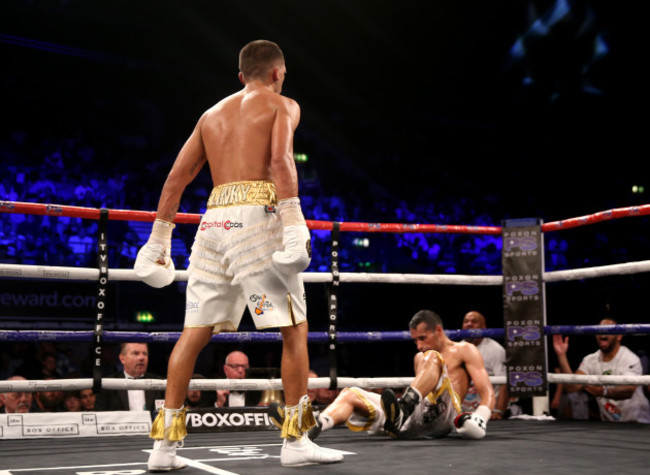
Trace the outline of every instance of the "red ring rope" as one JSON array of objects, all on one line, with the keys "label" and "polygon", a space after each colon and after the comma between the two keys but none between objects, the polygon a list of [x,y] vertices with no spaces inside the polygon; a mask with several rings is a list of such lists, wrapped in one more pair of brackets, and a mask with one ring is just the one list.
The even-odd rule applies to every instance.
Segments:
[{"label": "red ring rope", "polygon": [[[351,222],[341,222],[340,231],[352,232],[435,233],[483,234],[500,235],[503,230],[500,226],[443,225],[431,224],[370,223]],[[98,208],[24,202],[0,201],[0,212],[71,217],[89,219],[99,219],[100,212]],[[584,216],[546,223],[542,225],[542,232],[558,231],[620,218],[650,215],[650,204],[614,209]],[[151,222],[155,220],[156,212],[152,211],[117,210],[109,210],[109,219],[113,220],[136,221],[147,221]],[[177,213],[175,223],[199,224],[201,215],[192,213]],[[325,221],[307,220],[308,227],[313,230],[332,230],[333,222]]]}]

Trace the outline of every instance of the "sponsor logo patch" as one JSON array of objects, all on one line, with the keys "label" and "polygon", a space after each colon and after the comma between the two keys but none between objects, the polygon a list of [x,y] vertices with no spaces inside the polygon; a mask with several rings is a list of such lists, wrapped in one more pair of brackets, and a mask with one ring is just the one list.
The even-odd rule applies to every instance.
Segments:
[{"label": "sponsor logo patch", "polygon": [[274,309],[273,303],[266,299],[266,294],[252,294],[249,298],[251,301],[256,303],[255,312],[256,315],[263,315],[267,311],[273,311]]},{"label": "sponsor logo patch", "polygon": [[213,228],[221,228],[227,230],[238,228],[243,228],[243,223],[229,220],[225,220],[221,221],[206,221],[201,223],[199,229],[203,231]]}]

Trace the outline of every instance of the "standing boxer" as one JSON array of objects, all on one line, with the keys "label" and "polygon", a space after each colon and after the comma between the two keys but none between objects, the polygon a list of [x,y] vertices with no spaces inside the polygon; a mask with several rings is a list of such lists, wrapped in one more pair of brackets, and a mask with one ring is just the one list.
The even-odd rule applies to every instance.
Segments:
[{"label": "standing boxer", "polygon": [[317,447],[305,434],[315,423],[307,394],[308,363],[305,291],[300,273],[308,267],[311,258],[310,235],[301,210],[293,151],[293,136],[301,116],[297,102],[280,95],[287,70],[281,49],[273,42],[258,39],[243,47],[239,56],[239,78],[244,86],[242,90],[225,98],[204,113],[176,159],[163,187],[150,239],[138,254],[134,270],[146,283],[159,288],[174,280],[174,268],[170,256],[173,223],[184,190],[207,161],[214,185],[191,252],[184,329],[169,358],[165,405],[154,422],[151,435],[156,441],[148,463],[149,469],[165,471],[180,468],[184,465],[176,456],[177,444],[185,435],[183,402],[198,354],[215,332],[236,331],[247,304],[257,328],[279,327],[283,338],[281,370],[286,404],[281,464],[291,466],[342,461],[341,453]]}]

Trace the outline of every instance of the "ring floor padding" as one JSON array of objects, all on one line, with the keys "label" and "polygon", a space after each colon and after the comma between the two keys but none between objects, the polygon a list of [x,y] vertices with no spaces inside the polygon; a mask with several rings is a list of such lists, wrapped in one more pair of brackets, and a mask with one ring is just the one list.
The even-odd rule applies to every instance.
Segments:
[{"label": "ring floor padding", "polygon": [[[455,436],[434,440],[397,440],[382,436],[370,436],[339,428],[321,434],[317,441],[322,446],[347,452],[342,463],[288,469],[281,467],[279,459],[281,439],[278,431],[190,434],[178,454],[188,460],[188,468],[173,472],[180,475],[209,474],[269,475],[292,473],[335,474],[457,473],[506,474],[606,473],[647,474],[649,465],[650,425],[609,423],[593,421],[547,421],[509,420],[489,422],[487,438],[477,441],[463,440]],[[131,475],[146,473],[147,450],[153,445],[146,436],[115,436],[111,437],[4,440],[0,442],[0,475],[29,474],[67,475],[72,474],[102,475],[127,473]]]}]

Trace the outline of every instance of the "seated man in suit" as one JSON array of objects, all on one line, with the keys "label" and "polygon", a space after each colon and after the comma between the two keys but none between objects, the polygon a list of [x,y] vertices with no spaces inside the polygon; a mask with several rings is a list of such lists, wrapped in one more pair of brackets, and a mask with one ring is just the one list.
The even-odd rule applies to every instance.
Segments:
[{"label": "seated man in suit", "polygon": [[[259,393],[252,391],[241,392],[225,390],[217,390],[217,400],[214,407],[230,407],[255,406],[259,401]],[[232,351],[226,357],[223,369],[226,379],[245,379],[250,369],[249,360],[248,356],[244,353],[240,351]]]},{"label": "seated man in suit", "polygon": [[[105,411],[118,411],[141,410],[152,411],[156,409],[156,400],[164,401],[164,391],[154,390],[150,391],[138,390],[107,390],[103,389],[97,396],[94,410]],[[160,376],[147,371],[148,363],[148,345],[144,343],[122,343],[119,359],[123,367],[123,371],[119,371],[108,376],[109,378],[148,379],[165,379]]]}]

